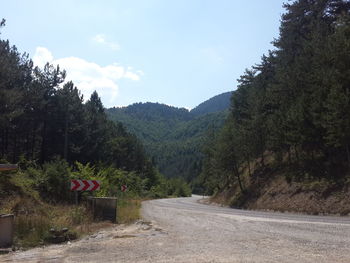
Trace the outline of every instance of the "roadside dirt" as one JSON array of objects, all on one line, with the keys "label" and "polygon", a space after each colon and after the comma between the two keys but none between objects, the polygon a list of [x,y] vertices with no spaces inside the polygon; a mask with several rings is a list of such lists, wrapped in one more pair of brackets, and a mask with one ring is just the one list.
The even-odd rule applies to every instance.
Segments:
[{"label": "roadside dirt", "polygon": [[79,241],[68,244],[51,246],[24,251],[16,252],[0,257],[0,262],[121,262],[125,263],[144,262],[154,263],[163,262],[193,262],[198,263],[209,262],[313,262],[323,263],[334,262],[350,262],[350,217],[342,217],[310,216],[302,215],[248,211],[201,204],[197,201],[203,197],[197,197],[153,200],[144,202],[142,208],[143,220],[131,225],[122,225],[102,230]]},{"label": "roadside dirt", "polygon": [[331,184],[323,181],[303,182],[288,182],[284,176],[276,176],[269,173],[270,178],[257,178],[248,184],[249,188],[246,195],[241,194],[239,188],[235,186],[222,192],[211,198],[211,202],[233,207],[253,210],[274,211],[297,213],[304,213],[314,215],[320,214],[325,215],[333,214],[334,215],[350,215],[350,189],[349,185],[343,184]]},{"label": "roadside dirt", "polygon": [[121,256],[120,247],[126,248],[138,240],[145,240],[146,238],[165,234],[162,229],[153,225],[152,223],[140,220],[135,223],[130,225],[116,225],[106,228],[75,242],[68,242],[58,245],[53,245],[22,251],[11,252],[6,255],[0,256],[0,262],[124,262],[124,257]]},{"label": "roadside dirt", "polygon": [[347,186],[327,185],[323,185],[319,182],[308,183],[294,182],[288,183],[284,177],[279,177],[263,188],[259,197],[255,200],[253,199],[247,203],[247,208],[255,210],[263,208],[271,210],[276,210],[286,212],[298,212],[312,214],[325,214],[346,215],[350,215],[350,192]]}]

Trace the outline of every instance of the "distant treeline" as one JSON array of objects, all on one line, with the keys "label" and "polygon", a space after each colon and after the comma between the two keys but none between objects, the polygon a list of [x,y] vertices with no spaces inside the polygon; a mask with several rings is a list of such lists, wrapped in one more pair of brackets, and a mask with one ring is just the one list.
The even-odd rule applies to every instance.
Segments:
[{"label": "distant treeline", "polygon": [[222,189],[235,181],[240,183],[241,166],[249,168],[252,160],[257,160],[263,168],[266,163],[266,156],[273,156],[276,163],[293,168],[294,177],[311,176],[321,178],[340,178],[349,174],[350,162],[350,23],[350,0],[300,0],[284,5],[286,13],[282,15],[279,37],[273,41],[274,49],[263,56],[260,63],[247,70],[240,78],[238,88],[234,93],[231,100],[230,116],[220,134],[212,134],[205,150],[206,155],[201,176],[201,180],[208,189]]}]

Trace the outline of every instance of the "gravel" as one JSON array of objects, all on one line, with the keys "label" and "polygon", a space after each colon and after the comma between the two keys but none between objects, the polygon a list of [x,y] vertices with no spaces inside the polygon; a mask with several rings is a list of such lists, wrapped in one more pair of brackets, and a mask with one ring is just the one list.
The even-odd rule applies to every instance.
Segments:
[{"label": "gravel", "polygon": [[246,211],[201,204],[197,202],[202,197],[194,196],[190,198],[163,199],[144,202],[142,208],[143,220],[127,226],[121,225],[101,231],[71,244],[56,245],[19,252],[11,253],[0,257],[0,262],[138,262],[304,262],[350,262],[350,217],[311,216],[292,214]]}]

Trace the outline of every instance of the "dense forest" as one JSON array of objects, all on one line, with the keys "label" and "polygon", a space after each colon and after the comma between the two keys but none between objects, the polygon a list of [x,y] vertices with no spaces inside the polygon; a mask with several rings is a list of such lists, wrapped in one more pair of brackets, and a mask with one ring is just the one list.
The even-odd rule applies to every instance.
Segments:
[{"label": "dense forest", "polygon": [[[328,180],[345,183],[350,171],[350,73],[350,2],[342,0],[298,0],[284,5],[286,13],[282,15],[279,38],[273,40],[274,49],[265,54],[259,63],[246,70],[239,80],[239,86],[232,96],[229,116],[221,132],[211,135],[206,148],[201,179],[210,193],[223,190],[236,185],[241,192],[246,193],[252,190],[245,187],[242,176],[247,174],[252,180],[268,174],[273,170],[286,175],[289,181],[311,180],[315,181]],[[265,179],[259,183],[263,184],[269,179]]]},{"label": "dense forest", "polygon": [[213,97],[201,103],[197,106],[194,108],[190,110],[191,115],[197,116],[204,115],[210,113],[218,112],[223,111],[228,109],[230,105],[230,99],[232,95],[232,92],[227,92],[220,94]]},{"label": "dense forest", "polygon": [[125,131],[121,124],[115,124],[108,120],[98,94],[94,92],[85,104],[79,90],[70,82],[61,85],[65,79],[65,71],[48,63],[43,70],[34,66],[27,54],[20,54],[14,46],[10,46],[9,41],[0,41],[1,60],[0,81],[1,102],[0,143],[0,157],[15,163],[19,161],[21,157],[31,160],[38,160],[41,164],[58,156],[65,159],[70,163],[77,161],[85,163],[90,162],[94,163],[103,162],[128,170],[143,170],[147,165],[147,159],[140,144],[135,137]]},{"label": "dense forest", "polygon": [[201,151],[204,142],[203,139],[206,133],[211,130],[216,131],[223,126],[224,121],[227,116],[230,100],[231,92],[227,92],[216,96],[202,103],[190,111],[183,108],[178,108],[157,103],[136,103],[127,107],[119,108],[111,108],[107,110],[107,114],[111,120],[123,123],[128,130],[134,134],[143,142],[146,152],[151,156],[153,162],[163,174],[170,178],[179,177],[185,178],[189,182],[193,181],[201,171],[202,161],[203,155]]}]

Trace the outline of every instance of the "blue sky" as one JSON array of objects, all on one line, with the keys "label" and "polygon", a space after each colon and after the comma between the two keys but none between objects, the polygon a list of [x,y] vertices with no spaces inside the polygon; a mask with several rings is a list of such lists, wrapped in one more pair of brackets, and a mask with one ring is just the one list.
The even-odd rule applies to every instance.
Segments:
[{"label": "blue sky", "polygon": [[263,1],[259,0],[244,1],[234,0],[137,0],[110,1],[104,0],[94,1],[82,0],[40,1],[13,0],[2,3],[0,17],[7,19],[6,26],[2,31],[1,38],[8,39],[22,52],[28,52],[36,64],[40,66],[46,61],[60,65],[67,70],[67,80],[72,80],[87,99],[93,90],[97,90],[106,107],[123,106],[137,102],[158,102],[179,107],[192,108],[213,96],[236,88],[237,80],[244,70],[259,62],[262,55],[272,48],[271,41],[278,36],[280,17],[284,11],[281,4],[286,1],[278,0]]}]

